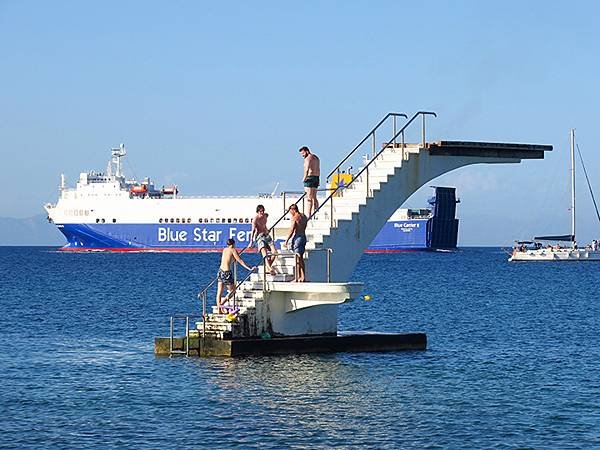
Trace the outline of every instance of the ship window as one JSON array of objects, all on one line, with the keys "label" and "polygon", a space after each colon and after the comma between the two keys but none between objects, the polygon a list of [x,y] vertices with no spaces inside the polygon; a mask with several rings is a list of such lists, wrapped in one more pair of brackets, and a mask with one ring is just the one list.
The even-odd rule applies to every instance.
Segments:
[{"label": "ship window", "polygon": [[116,219],[114,217],[112,220],[113,223],[116,223]]},{"label": "ship window", "polygon": [[178,218],[176,218],[175,221],[176,223],[180,223],[180,219]]},{"label": "ship window", "polygon": [[170,218],[170,223],[174,223],[174,219],[172,218]]},{"label": "ship window", "polygon": [[246,223],[250,223],[250,219],[248,218],[246,218],[245,221]]},{"label": "ship window", "polygon": [[73,212],[76,217],[78,214],[78,210],[74,210]]},{"label": "ship window", "polygon": [[233,223],[237,223],[237,218],[234,218],[233,221]]},{"label": "ship window", "polygon": [[101,220],[102,223],[105,223],[105,219],[103,217]]},{"label": "ship window", "polygon": [[242,219],[241,217],[239,220],[239,223],[243,223],[244,221],[243,217]]},{"label": "ship window", "polygon": [[98,218],[96,218],[96,223],[99,223],[100,221],[100,219]]},{"label": "ship window", "polygon": [[231,223],[232,221],[231,217],[230,219],[229,217],[227,220],[227,223]]},{"label": "ship window", "polygon": [[214,220],[216,220],[216,223],[220,223],[220,219],[218,218]]},{"label": "ship window", "polygon": [[166,217],[164,220],[165,223],[168,223],[169,221],[168,217],[167,219]]},{"label": "ship window", "polygon": [[208,223],[209,221],[208,217],[207,219],[206,217],[204,220],[204,223]]},{"label": "ship window", "polygon": [[191,218],[188,218],[187,221],[188,224],[191,223]]},{"label": "ship window", "polygon": [[226,219],[224,218],[222,218],[222,223],[226,223]]},{"label": "ship window", "polygon": [[163,219],[161,218],[159,218],[159,223],[162,223],[163,221]]},{"label": "ship window", "polygon": [[214,220],[216,219],[212,218],[210,219],[210,223],[214,223]]}]

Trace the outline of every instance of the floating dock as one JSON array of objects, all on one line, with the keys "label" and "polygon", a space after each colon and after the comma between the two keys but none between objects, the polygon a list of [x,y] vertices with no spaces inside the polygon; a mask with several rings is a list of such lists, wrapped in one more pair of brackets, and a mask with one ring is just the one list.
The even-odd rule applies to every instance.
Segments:
[{"label": "floating dock", "polygon": [[362,352],[381,352],[415,350],[426,350],[427,342],[426,334],[420,333],[397,334],[393,333],[341,333],[333,336],[310,336],[280,337],[268,339],[255,338],[245,339],[218,339],[207,337],[177,337],[173,339],[172,350],[170,337],[156,337],[154,347],[156,356],[169,356],[173,354],[181,354],[187,356],[225,356],[230,357],[252,355],[273,355],[307,353]]}]

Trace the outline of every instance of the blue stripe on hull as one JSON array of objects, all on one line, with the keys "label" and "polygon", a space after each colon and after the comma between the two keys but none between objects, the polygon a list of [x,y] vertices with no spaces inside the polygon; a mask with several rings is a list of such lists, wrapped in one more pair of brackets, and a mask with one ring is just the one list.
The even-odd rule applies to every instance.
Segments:
[{"label": "blue stripe on hull", "polygon": [[151,224],[64,224],[58,226],[60,231],[66,236],[68,248],[166,248],[178,248],[221,249],[225,247],[227,239],[231,238],[235,239],[238,246],[248,245],[251,228],[251,224],[171,224],[167,225]]},{"label": "blue stripe on hull", "polygon": [[[226,240],[232,237],[238,247],[248,246],[251,229],[251,224],[63,224],[57,226],[67,239],[66,249],[166,249],[175,249],[220,250],[226,246]],[[414,219],[401,221],[387,222],[369,247],[367,251],[386,251],[423,250],[431,248],[431,232],[427,223],[432,219]]]}]

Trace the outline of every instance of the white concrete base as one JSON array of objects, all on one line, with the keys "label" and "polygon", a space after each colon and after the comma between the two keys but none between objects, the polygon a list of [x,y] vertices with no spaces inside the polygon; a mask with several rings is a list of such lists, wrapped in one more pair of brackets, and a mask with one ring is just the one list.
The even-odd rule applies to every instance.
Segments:
[{"label": "white concrete base", "polygon": [[[289,336],[327,334],[337,334],[337,319],[338,305],[358,297],[362,288],[362,283],[269,283],[266,299],[266,317],[257,317],[257,327],[270,330],[274,335]],[[260,324],[264,320],[269,322]]]}]

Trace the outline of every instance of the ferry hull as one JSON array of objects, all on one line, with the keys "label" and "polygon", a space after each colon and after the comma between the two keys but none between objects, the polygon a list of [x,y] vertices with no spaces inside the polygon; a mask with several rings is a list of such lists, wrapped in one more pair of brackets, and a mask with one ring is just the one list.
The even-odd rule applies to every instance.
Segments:
[{"label": "ferry hull", "polygon": [[[251,232],[251,224],[106,224],[59,224],[58,228],[66,238],[67,244],[60,250],[69,251],[106,251],[121,252],[144,251],[188,252],[221,251],[226,245],[226,240],[233,237],[238,248],[248,246]],[[459,220],[453,219],[451,223],[440,223],[433,218],[387,222],[366,251],[371,252],[393,252],[455,248]],[[278,248],[284,240],[280,238],[275,241]]]}]

